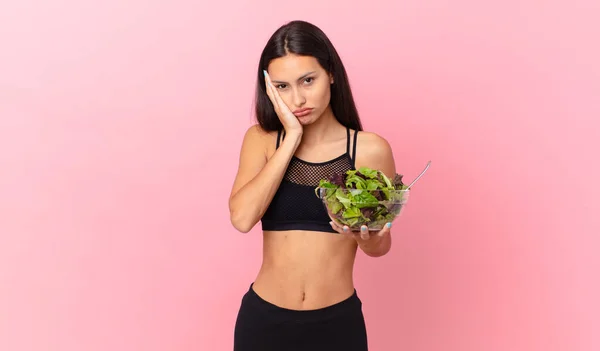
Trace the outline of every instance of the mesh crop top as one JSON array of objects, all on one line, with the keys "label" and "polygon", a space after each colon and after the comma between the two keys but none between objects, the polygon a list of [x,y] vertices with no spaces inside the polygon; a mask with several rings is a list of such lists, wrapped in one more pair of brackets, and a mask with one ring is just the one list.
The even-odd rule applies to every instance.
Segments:
[{"label": "mesh crop top", "polygon": [[[315,189],[319,184],[319,180],[328,178],[334,173],[344,172],[355,169],[355,161],[357,133],[355,130],[352,145],[352,156],[350,152],[351,141],[349,128],[347,128],[347,142],[346,153],[328,161],[315,163],[305,161],[296,157],[292,156],[284,177],[269,206],[261,219],[262,229],[270,231],[297,230],[305,230],[327,232],[335,232],[329,223],[331,220],[328,215],[324,205],[315,193]],[[278,131],[276,148],[279,147],[281,135],[285,139],[285,132]]]}]

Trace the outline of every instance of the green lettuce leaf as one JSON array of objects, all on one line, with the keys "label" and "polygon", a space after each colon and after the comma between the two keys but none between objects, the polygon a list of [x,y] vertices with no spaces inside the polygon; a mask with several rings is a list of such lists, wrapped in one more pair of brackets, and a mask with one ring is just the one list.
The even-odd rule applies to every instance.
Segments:
[{"label": "green lettuce leaf", "polygon": [[362,224],[381,225],[393,219],[401,210],[404,193],[394,191],[408,188],[402,183],[402,175],[397,174],[391,179],[381,171],[364,167],[354,170],[350,170],[344,173],[333,174],[327,179],[322,179],[319,183],[319,187],[327,189],[320,193],[329,210],[338,221],[351,227],[355,227]]}]

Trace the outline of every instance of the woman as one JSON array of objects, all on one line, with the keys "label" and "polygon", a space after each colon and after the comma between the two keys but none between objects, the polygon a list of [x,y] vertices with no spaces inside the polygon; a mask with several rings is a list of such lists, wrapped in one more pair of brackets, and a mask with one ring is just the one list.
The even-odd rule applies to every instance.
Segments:
[{"label": "woman", "polygon": [[358,297],[353,282],[353,266],[358,248],[372,258],[387,254],[391,247],[390,222],[379,232],[369,234],[368,228],[363,227],[361,233],[354,233],[333,223],[315,193],[320,179],[327,178],[334,172],[343,172],[364,166],[380,170],[388,176],[394,176],[396,171],[392,151],[387,141],[376,134],[363,131],[342,61],[326,35],[318,27],[303,21],[293,21],[279,28],[268,41],[259,62],[256,95],[256,111],[258,123],[247,130],[242,144],[238,172],[232,188],[229,204],[232,224],[238,231],[247,233],[261,220],[263,235],[263,262],[256,278],[243,298],[235,326],[234,351],[299,350],[367,350],[367,336],[361,301]]}]

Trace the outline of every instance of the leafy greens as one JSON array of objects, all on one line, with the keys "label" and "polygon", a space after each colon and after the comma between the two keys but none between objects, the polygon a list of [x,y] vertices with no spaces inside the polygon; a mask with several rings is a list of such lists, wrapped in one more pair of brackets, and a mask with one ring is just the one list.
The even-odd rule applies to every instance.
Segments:
[{"label": "leafy greens", "polygon": [[340,223],[355,229],[365,224],[371,229],[380,229],[385,223],[393,220],[399,213],[402,206],[406,201],[406,193],[398,190],[406,190],[407,186],[402,183],[402,175],[398,174],[392,179],[388,178],[383,172],[365,167],[355,170],[350,170],[344,173],[335,173],[328,178],[320,180],[319,186],[314,190],[320,192],[319,197],[321,197],[330,215]]}]

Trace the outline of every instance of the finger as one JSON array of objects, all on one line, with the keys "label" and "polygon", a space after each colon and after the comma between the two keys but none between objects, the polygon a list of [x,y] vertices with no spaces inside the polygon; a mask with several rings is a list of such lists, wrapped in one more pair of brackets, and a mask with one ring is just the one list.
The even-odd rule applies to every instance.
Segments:
[{"label": "finger", "polygon": [[353,234],[349,227],[347,225],[343,225],[343,226],[338,224],[338,226],[340,229],[342,234],[347,237],[349,238],[353,237]]},{"label": "finger", "polygon": [[330,216],[331,221],[330,222],[331,225],[340,230],[342,230],[342,226],[338,223],[332,218]]},{"label": "finger", "polygon": [[379,231],[377,235],[380,237],[382,237],[390,233],[391,229],[392,222],[387,222],[383,229]]},{"label": "finger", "polygon": [[343,229],[333,221],[331,221],[330,224],[334,230],[340,234],[346,234],[343,231]]},{"label": "finger", "polygon": [[350,238],[354,238],[355,235],[348,226],[344,225],[342,228],[344,235]]},{"label": "finger", "polygon": [[362,240],[368,240],[369,238],[369,234],[368,227],[366,225],[362,225],[361,228],[360,232],[360,236]]},{"label": "finger", "polygon": [[279,93],[275,87],[273,85],[272,88],[274,92],[275,99],[278,106],[278,107],[283,108],[288,106],[283,102],[283,101]]},{"label": "finger", "polygon": [[265,79],[265,81],[267,94],[274,108],[277,108],[277,105],[273,90],[272,86],[269,81],[267,76]]},{"label": "finger", "polygon": [[271,83],[270,77],[267,72],[267,74],[266,74],[269,81],[269,84],[271,88],[271,92],[274,100],[275,100],[274,104],[278,104],[277,105],[278,108],[282,108],[287,107],[287,106],[282,99],[278,91],[274,85],[273,87],[272,81]]},{"label": "finger", "polygon": [[265,82],[266,90],[267,94],[275,109],[276,110],[277,110],[279,106],[275,97],[275,92],[270,80],[270,76],[268,74],[265,69],[265,71],[263,71],[265,76]]}]

